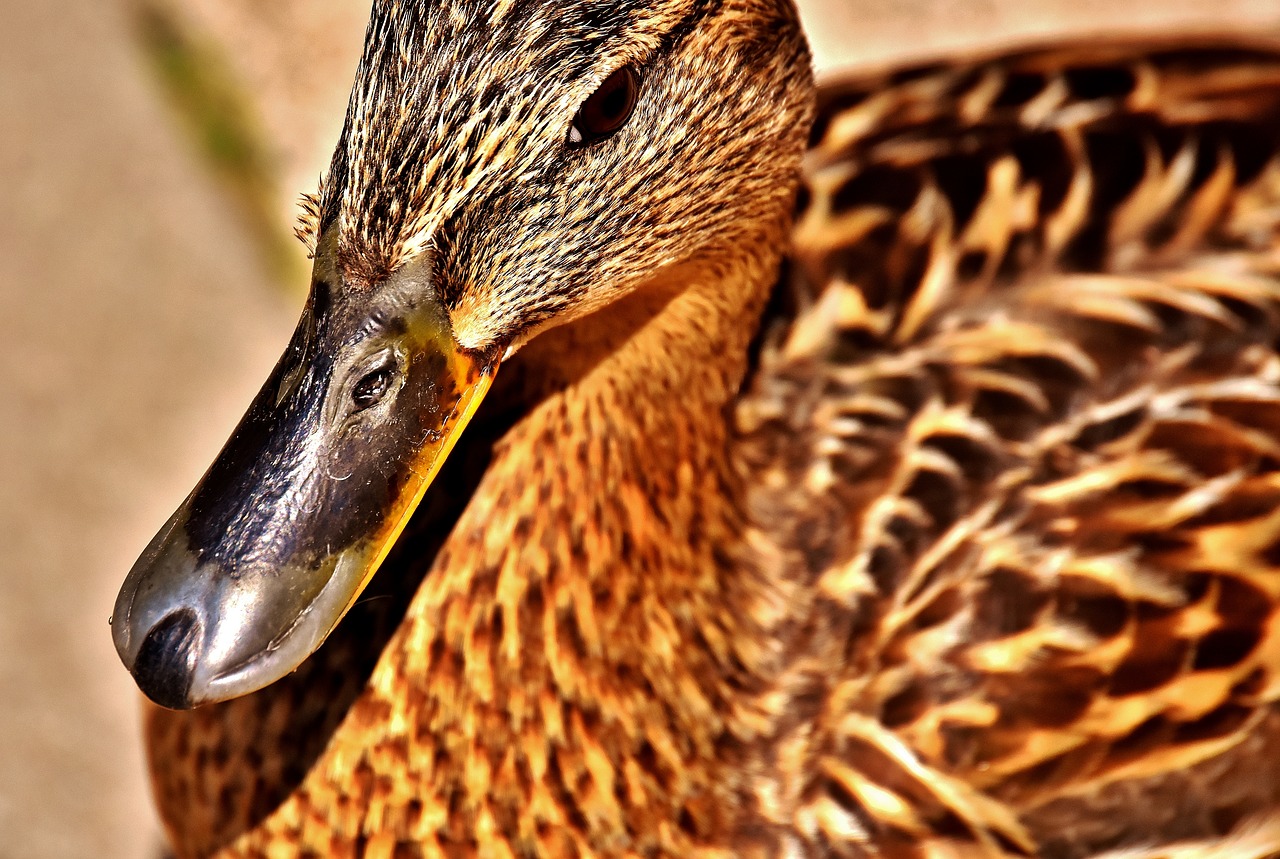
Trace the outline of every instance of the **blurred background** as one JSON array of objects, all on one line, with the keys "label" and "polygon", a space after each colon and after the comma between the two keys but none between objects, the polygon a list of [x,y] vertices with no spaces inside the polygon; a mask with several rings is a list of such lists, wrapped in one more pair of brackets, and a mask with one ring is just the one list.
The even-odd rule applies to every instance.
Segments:
[{"label": "blurred background", "polygon": [[[160,839],[145,785],[134,685],[114,656],[107,624],[116,589],[137,553],[200,476],[282,349],[301,305],[308,274],[301,247],[290,237],[297,194],[313,187],[337,137],[370,0],[0,0],[0,514],[0,857],[157,857]],[[1280,32],[1279,0],[820,0],[801,2],[821,71],[1064,36],[1197,32]]]}]

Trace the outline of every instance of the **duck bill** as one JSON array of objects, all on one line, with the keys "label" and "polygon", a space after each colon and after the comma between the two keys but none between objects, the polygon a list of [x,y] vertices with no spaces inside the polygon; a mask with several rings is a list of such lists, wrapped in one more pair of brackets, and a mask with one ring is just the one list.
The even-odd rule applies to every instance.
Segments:
[{"label": "duck bill", "polygon": [[115,605],[113,635],[117,651],[144,693],[161,706],[181,710],[250,693],[290,673],[315,651],[351,607],[389,552],[487,391],[498,362],[490,356],[468,353],[455,343],[446,312],[430,288],[409,281],[345,301],[333,300],[323,284],[316,286],[288,349],[208,473],[147,547],[126,578]]}]

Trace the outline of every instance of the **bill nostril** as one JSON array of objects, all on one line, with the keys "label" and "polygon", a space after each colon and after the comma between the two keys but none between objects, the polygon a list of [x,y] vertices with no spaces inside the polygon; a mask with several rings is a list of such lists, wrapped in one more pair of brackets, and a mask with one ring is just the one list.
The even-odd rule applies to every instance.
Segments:
[{"label": "bill nostril", "polygon": [[132,673],[141,690],[154,702],[164,707],[177,710],[191,708],[190,693],[195,667],[200,651],[201,625],[194,611],[190,609],[181,609],[166,616],[148,632],[136,657]]}]

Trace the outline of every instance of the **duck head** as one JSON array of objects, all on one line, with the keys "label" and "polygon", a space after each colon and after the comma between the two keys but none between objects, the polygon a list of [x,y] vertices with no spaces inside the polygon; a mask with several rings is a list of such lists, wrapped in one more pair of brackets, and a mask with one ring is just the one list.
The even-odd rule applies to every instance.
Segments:
[{"label": "duck head", "polygon": [[302,233],[315,258],[310,296],[287,350],[214,464],[130,570],[115,605],[113,632],[117,652],[144,692],[163,707],[186,708],[250,693],[291,672],[316,649],[352,605],[400,533],[506,358],[544,330],[606,307],[674,266],[731,255],[766,222],[784,219],[794,192],[811,109],[809,58],[790,0],[456,0],[440,3],[377,0],[341,139],[321,191],[305,200]]}]

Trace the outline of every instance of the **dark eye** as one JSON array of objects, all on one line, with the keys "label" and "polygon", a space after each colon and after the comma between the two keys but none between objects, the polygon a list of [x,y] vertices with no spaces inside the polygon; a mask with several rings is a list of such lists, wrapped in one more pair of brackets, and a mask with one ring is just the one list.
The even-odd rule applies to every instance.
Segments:
[{"label": "dark eye", "polygon": [[357,382],[352,391],[352,401],[358,410],[363,410],[371,407],[381,401],[390,389],[393,381],[393,370],[387,366],[368,373]]},{"label": "dark eye", "polygon": [[569,133],[568,144],[573,147],[583,147],[609,136],[621,128],[629,118],[637,102],[639,93],[639,76],[630,66],[624,66],[611,74],[583,104],[575,117]]}]

